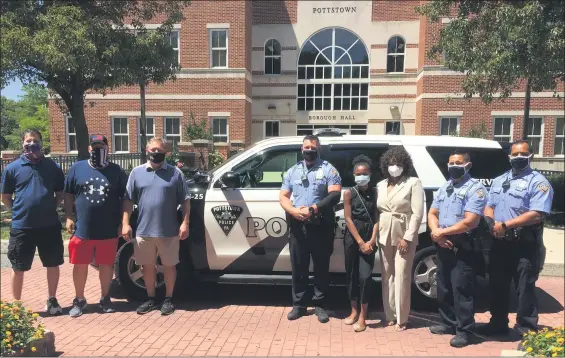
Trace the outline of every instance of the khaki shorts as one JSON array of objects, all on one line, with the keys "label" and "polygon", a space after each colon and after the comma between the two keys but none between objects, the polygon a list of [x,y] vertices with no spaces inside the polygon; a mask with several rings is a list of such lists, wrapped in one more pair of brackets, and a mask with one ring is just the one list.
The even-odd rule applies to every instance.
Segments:
[{"label": "khaki shorts", "polygon": [[173,237],[163,238],[157,238],[137,237],[132,241],[134,246],[134,256],[137,265],[147,265],[156,264],[157,254],[160,258],[161,262],[164,266],[176,266],[179,262],[179,239],[177,235]]}]

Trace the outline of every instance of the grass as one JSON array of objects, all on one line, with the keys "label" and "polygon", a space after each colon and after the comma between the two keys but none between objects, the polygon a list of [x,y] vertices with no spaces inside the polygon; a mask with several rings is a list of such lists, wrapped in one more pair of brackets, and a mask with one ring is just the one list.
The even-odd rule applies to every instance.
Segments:
[{"label": "grass", "polygon": [[[0,213],[0,240],[8,240],[10,235],[11,217],[11,213],[6,211]],[[62,235],[64,241],[70,239],[70,236],[64,228],[65,226],[65,219],[62,210],[58,210],[59,218],[61,222],[62,226]]]}]

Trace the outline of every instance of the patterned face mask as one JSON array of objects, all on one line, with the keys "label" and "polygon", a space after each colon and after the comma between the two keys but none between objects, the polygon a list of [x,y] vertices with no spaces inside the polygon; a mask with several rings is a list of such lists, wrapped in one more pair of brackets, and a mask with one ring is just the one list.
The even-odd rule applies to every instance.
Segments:
[{"label": "patterned face mask", "polygon": [[42,145],[40,141],[38,142],[24,143],[23,146],[23,156],[31,162],[37,162],[42,156]]},{"label": "patterned face mask", "polygon": [[106,148],[93,148],[90,153],[90,159],[91,165],[95,168],[101,168],[105,167],[108,163],[108,152]]}]

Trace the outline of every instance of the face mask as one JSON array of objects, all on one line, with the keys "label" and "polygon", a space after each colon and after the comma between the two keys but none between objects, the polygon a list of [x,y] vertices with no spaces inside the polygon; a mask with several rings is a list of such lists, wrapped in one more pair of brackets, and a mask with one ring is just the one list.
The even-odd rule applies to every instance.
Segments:
[{"label": "face mask", "polygon": [[393,177],[398,177],[402,174],[403,170],[403,168],[399,166],[395,165],[391,166],[389,166],[388,169],[389,174]]},{"label": "face mask", "polygon": [[41,142],[33,142],[31,143],[24,143],[23,145],[24,155],[27,159],[31,161],[35,161],[40,158],[41,158],[42,154],[41,151],[42,147]]},{"label": "face mask", "polygon": [[149,160],[153,163],[158,164],[162,163],[165,159],[165,155],[164,153],[156,152],[150,152],[149,154],[148,152]]},{"label": "face mask", "polygon": [[318,157],[318,151],[316,150],[303,150],[302,152],[304,160],[308,162],[314,162]]},{"label": "face mask", "polygon": [[370,179],[370,175],[359,175],[355,176],[355,181],[358,186],[365,186],[369,183]]},{"label": "face mask", "polygon": [[108,163],[107,159],[108,153],[108,151],[104,148],[94,148],[90,153],[90,161],[93,167],[96,168],[101,168],[105,167]]},{"label": "face mask", "polygon": [[448,172],[451,178],[454,179],[458,179],[462,177],[467,173],[468,169],[468,165],[449,165],[448,163]]},{"label": "face mask", "polygon": [[510,162],[512,167],[515,171],[519,171],[523,170],[529,166],[530,158],[533,156],[531,155],[527,156],[522,156],[510,157]]}]

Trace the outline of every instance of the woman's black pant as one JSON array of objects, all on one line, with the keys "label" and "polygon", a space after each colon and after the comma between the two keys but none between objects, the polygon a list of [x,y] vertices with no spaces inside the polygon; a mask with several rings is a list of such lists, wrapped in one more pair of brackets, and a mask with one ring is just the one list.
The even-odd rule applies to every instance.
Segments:
[{"label": "woman's black pant", "polygon": [[375,257],[375,250],[371,255],[366,255],[361,252],[359,246],[356,241],[352,238],[350,234],[347,234],[344,239],[344,250],[347,288],[350,301],[360,301],[362,305],[369,303],[370,297],[370,293],[372,282],[372,275]]}]

